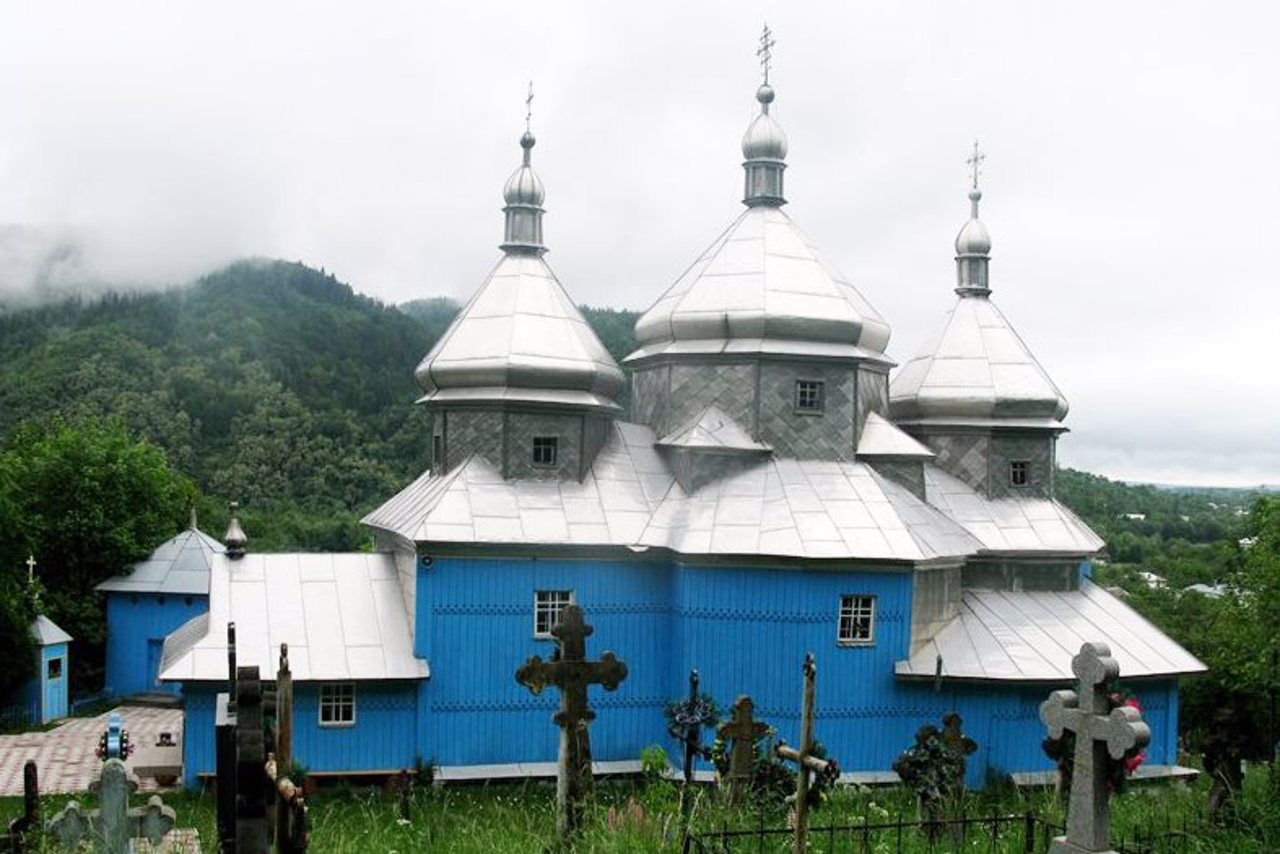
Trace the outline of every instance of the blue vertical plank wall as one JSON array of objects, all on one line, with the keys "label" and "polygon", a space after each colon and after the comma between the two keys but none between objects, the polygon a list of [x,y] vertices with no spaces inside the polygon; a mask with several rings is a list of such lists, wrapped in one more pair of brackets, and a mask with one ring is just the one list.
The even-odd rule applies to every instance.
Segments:
[{"label": "blue vertical plank wall", "polygon": [[593,757],[599,760],[635,760],[645,746],[664,740],[663,708],[672,695],[669,573],[663,563],[651,561],[531,558],[486,559],[440,558],[418,564],[416,643],[418,655],[428,658],[433,673],[423,692],[429,699],[425,728],[426,757],[446,766],[556,760],[559,734],[551,719],[558,707],[559,692],[551,687],[538,697],[514,680],[515,670],[532,654],[548,659],[556,647],[554,641],[532,637],[536,590],[570,590],[595,632],[586,642],[589,659],[611,649],[629,666],[629,676],[614,693],[595,686],[588,691],[590,704],[599,714],[591,729]]},{"label": "blue vertical plank wall", "polygon": [[178,691],[179,683],[157,683],[155,667],[158,663],[148,651],[152,641],[160,641],[187,621],[208,610],[208,597],[204,595],[184,595],[141,593],[107,593],[108,626],[105,689],[112,696],[122,696],[147,691]]},{"label": "blue vertical plank wall", "polygon": [[[412,768],[419,755],[415,735],[418,685],[416,681],[356,681],[356,719],[353,725],[320,727],[318,712],[318,683],[302,682],[295,685],[293,753],[295,759],[314,771],[344,771],[354,773]],[[184,781],[187,786],[196,786],[200,774],[211,775],[215,768],[215,741],[214,737],[216,693],[226,687],[202,683],[189,683],[184,686],[184,723],[183,746]]]}]

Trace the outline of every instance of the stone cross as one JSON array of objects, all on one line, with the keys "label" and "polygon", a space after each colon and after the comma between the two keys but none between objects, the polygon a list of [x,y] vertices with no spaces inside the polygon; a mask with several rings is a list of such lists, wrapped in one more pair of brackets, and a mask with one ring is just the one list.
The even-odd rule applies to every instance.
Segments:
[{"label": "stone cross", "polygon": [[581,608],[572,604],[565,607],[551,633],[557,642],[557,652],[550,661],[544,661],[538,656],[531,657],[516,671],[515,678],[538,696],[548,684],[560,689],[560,708],[553,720],[561,729],[557,776],[558,831],[564,837],[580,827],[582,802],[592,785],[591,758],[588,726],[595,715],[588,705],[587,689],[590,684],[599,684],[609,691],[614,691],[627,675],[627,666],[611,652],[605,651],[598,662],[586,661],[586,638],[593,633],[593,628],[585,622]]},{"label": "stone cross", "polygon": [[717,737],[732,743],[728,777],[731,803],[737,803],[742,792],[750,784],[757,754],[757,742],[767,735],[769,729],[766,723],[754,720],[754,703],[748,695],[739,695],[732,708],[730,720],[717,726]]},{"label": "stone cross", "polygon": [[130,854],[133,850],[131,839],[139,837],[145,838],[154,846],[158,846],[161,840],[174,826],[176,819],[173,809],[165,805],[159,796],[152,796],[145,807],[132,810],[128,806],[128,796],[132,786],[124,763],[119,758],[111,758],[104,763],[99,784],[100,810],[84,811],[76,801],[72,801],[48,823],[46,829],[62,848],[77,850],[82,843],[89,843],[96,854]]},{"label": "stone cross", "polygon": [[800,746],[798,750],[790,747],[780,740],[774,751],[777,757],[797,764],[797,783],[794,806],[795,810],[794,849],[797,854],[803,854],[807,849],[807,815],[811,773],[827,773],[834,763],[812,755],[815,744],[813,735],[816,694],[816,665],[813,654],[809,653],[805,658],[803,668],[804,686],[803,690]]},{"label": "stone cross", "polygon": [[1074,768],[1068,809],[1066,837],[1054,838],[1049,854],[1077,854],[1081,852],[1110,852],[1110,822],[1107,765],[1108,757],[1119,762],[1130,749],[1144,747],[1150,740],[1150,730],[1137,709],[1127,706],[1110,709],[1105,684],[1119,675],[1119,666],[1105,643],[1084,643],[1072,662],[1072,671],[1079,680],[1079,691],[1061,690],[1052,692],[1040,708],[1040,716],[1052,738],[1061,738],[1065,730],[1075,733]]}]

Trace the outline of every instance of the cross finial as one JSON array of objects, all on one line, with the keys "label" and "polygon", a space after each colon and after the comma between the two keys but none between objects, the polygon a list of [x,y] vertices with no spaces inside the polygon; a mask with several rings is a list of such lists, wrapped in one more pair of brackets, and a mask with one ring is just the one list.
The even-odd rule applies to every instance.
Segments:
[{"label": "cross finial", "polygon": [[532,102],[534,98],[533,82],[529,80],[527,96],[525,100],[526,104],[526,132],[529,132],[531,128],[531,118]]},{"label": "cross finial", "polygon": [[978,189],[978,180],[981,173],[981,165],[985,159],[986,155],[980,151],[978,139],[974,139],[972,155],[965,161],[970,167],[971,171],[972,189]]},{"label": "cross finial", "polygon": [[767,23],[765,23],[759,41],[760,45],[757,52],[763,73],[763,83],[769,84],[769,77],[771,61],[771,49],[776,43],[772,36],[772,32]]},{"label": "cross finial", "polygon": [[37,563],[33,555],[29,555],[26,563],[28,570],[28,582],[29,586],[34,584],[34,569]]}]

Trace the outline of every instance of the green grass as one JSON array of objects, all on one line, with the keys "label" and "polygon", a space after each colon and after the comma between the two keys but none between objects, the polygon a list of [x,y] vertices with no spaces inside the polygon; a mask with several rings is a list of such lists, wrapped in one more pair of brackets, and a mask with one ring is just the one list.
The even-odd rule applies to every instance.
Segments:
[{"label": "green grass", "polygon": [[[555,850],[554,785],[544,781],[518,784],[459,786],[415,790],[410,823],[400,823],[397,796],[377,790],[337,786],[320,790],[311,800],[312,850],[326,854],[409,854],[413,852],[538,852]],[[1206,831],[1202,824],[1207,782],[1135,786],[1112,801],[1115,839],[1149,828],[1178,830],[1184,818],[1193,831],[1181,852],[1269,852],[1280,850],[1280,807],[1268,795],[1266,769],[1251,770],[1240,803],[1240,820],[1237,826]],[[668,782],[625,782],[601,783],[588,810],[586,825],[572,850],[586,854],[624,852],[675,852],[680,850],[679,791]],[[902,789],[841,788],[811,817],[811,851],[817,854],[863,850],[861,833],[829,843],[825,827],[913,818],[916,808]],[[691,824],[696,831],[785,826],[785,812],[777,807],[759,812],[746,807],[729,808],[713,789],[701,789],[695,799]],[[1061,807],[1054,792],[970,794],[964,807],[968,815],[1022,814],[1029,810],[1061,822]],[[933,850],[915,827],[903,831],[903,851],[1021,851],[1021,826],[1002,831],[993,845],[991,833],[978,831],[958,845],[944,839]],[[214,850],[214,800],[212,795],[178,792],[164,798],[177,811],[181,825],[197,827],[206,853]],[[895,852],[896,833],[870,834],[866,851]],[[22,809],[19,798],[0,799],[0,822],[6,823]],[[44,817],[49,818],[71,798],[51,795],[43,800]],[[789,842],[781,837],[767,841],[760,851],[789,851]],[[755,839],[735,850],[757,851]],[[85,806],[94,802],[92,795],[76,796]]]}]

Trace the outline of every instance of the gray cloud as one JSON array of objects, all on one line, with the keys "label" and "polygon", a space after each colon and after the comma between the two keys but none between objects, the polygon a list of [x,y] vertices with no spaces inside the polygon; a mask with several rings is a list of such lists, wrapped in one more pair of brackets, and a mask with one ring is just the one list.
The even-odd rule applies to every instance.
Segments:
[{"label": "gray cloud", "polygon": [[1272,364],[1280,309],[1270,249],[1280,228],[1280,55],[1273,49],[1280,8],[1271,3],[943,2],[900,4],[777,4],[676,2],[456,4],[225,3],[5,4],[0,16],[0,299],[31,292],[41,268],[48,283],[168,284],[245,254],[284,257],[326,267],[368,293],[392,302],[432,295],[467,296],[488,269],[501,233],[500,189],[518,159],[525,82],[535,79],[535,162],[548,188],[550,261],[580,302],[646,307],[732,218],[740,191],[739,138],[754,110],[755,35],[766,16],[777,34],[775,113],[790,135],[789,211],[895,327],[890,353],[904,361],[923,340],[951,301],[951,242],[966,213],[964,156],[975,135],[988,151],[983,214],[994,238],[994,296],[1074,404],[1063,462],[1129,478],[1232,483],[1280,482],[1280,387]]}]

